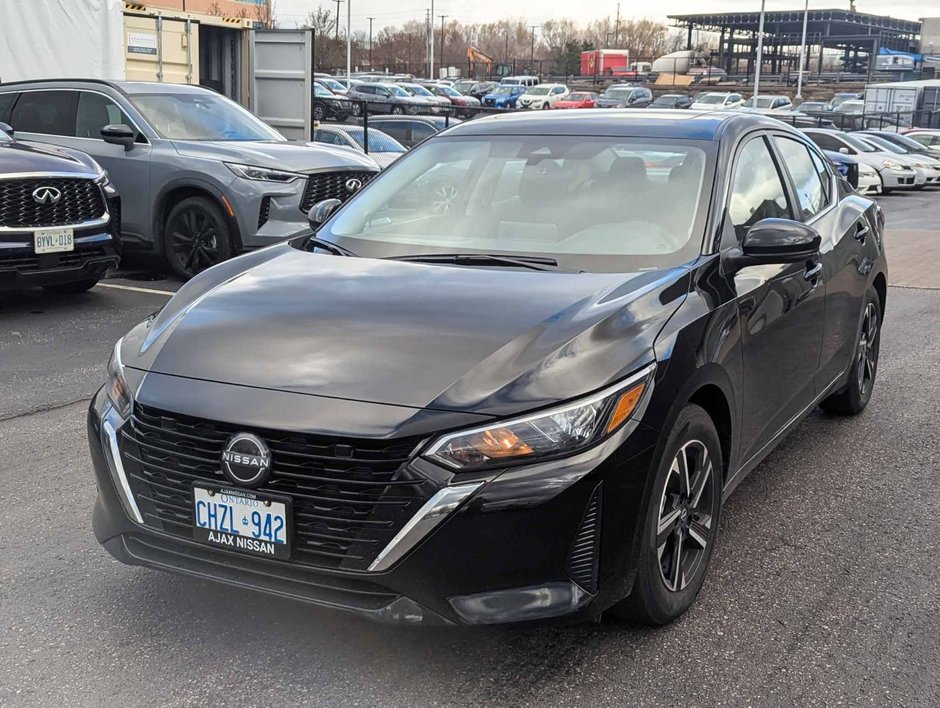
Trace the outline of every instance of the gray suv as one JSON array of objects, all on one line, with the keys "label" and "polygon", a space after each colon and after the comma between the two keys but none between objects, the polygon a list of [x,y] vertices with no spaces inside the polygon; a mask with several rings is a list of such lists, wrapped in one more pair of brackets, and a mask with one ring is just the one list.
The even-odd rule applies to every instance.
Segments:
[{"label": "gray suv", "polygon": [[110,82],[87,80],[51,80],[0,84],[0,121],[11,124],[20,138],[82,150],[104,167],[122,196],[122,239],[126,247],[154,251],[164,255],[175,272],[185,278],[244,250],[265,246],[308,231],[306,213],[315,202],[330,198],[346,199],[379,171],[377,164],[366,155],[320,144],[288,142],[281,134],[232,101],[212,91],[194,86],[143,82]]}]

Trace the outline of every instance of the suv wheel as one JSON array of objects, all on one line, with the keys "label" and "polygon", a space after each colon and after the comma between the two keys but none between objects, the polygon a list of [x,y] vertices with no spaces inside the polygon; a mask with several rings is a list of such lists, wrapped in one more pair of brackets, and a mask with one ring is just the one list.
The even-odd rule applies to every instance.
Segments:
[{"label": "suv wheel", "polygon": [[321,103],[316,103],[313,112],[313,116],[316,121],[323,121],[326,116],[326,110],[325,106]]},{"label": "suv wheel", "polygon": [[403,107],[396,105],[391,108],[391,114],[396,115],[400,115],[404,113]]},{"label": "suv wheel", "polygon": [[655,477],[642,522],[637,573],[631,595],[610,610],[613,615],[658,626],[673,621],[690,607],[702,586],[717,537],[721,503],[722,459],[718,435],[710,416],[699,406],[690,404],[683,408],[670,432],[655,471]]},{"label": "suv wheel", "polygon": [[882,310],[879,296],[874,287],[869,286],[865,301],[863,315],[848,383],[844,388],[823,400],[820,406],[827,412],[842,415],[856,415],[866,407],[871,397],[876,377],[880,346],[881,314]]},{"label": "suv wheel", "polygon": [[354,101],[351,108],[353,116],[357,117],[361,117],[363,112],[362,108],[362,104],[357,101]]},{"label": "suv wheel", "polygon": [[163,239],[164,253],[173,271],[180,277],[187,280],[202,271],[233,256],[229,226],[219,206],[210,198],[198,196],[184,199],[174,206],[167,217]]}]

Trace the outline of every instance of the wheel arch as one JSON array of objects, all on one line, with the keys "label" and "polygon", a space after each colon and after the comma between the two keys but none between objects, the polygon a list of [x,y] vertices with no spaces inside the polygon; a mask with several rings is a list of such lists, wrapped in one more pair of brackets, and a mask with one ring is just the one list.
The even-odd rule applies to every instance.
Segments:
[{"label": "wheel arch", "polygon": [[167,183],[158,193],[155,199],[153,215],[153,231],[158,251],[163,254],[165,236],[163,232],[167,217],[174,206],[184,199],[191,197],[204,197],[213,201],[222,211],[229,227],[232,240],[232,244],[236,254],[243,248],[240,230],[232,207],[221,191],[208,183],[189,178],[186,178]]},{"label": "wheel arch", "polygon": [[886,276],[883,271],[876,275],[873,281],[873,285],[879,297],[881,309],[881,316],[883,320],[886,307],[887,287]]}]

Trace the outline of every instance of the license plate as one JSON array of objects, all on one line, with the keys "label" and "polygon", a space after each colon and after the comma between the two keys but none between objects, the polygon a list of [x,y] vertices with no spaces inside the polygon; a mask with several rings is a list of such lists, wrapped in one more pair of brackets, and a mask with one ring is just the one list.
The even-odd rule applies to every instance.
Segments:
[{"label": "license plate", "polygon": [[74,238],[73,229],[69,228],[58,228],[56,229],[46,229],[34,231],[34,248],[37,255],[41,254],[74,251]]},{"label": "license plate", "polygon": [[273,558],[287,558],[290,554],[290,500],[257,493],[248,490],[197,485],[193,485],[194,525],[194,539],[228,549]]}]

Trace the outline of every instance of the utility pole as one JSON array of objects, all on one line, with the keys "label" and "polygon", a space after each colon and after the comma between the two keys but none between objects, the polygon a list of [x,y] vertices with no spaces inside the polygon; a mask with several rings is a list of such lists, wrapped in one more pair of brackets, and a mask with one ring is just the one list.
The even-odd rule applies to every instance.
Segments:
[{"label": "utility pole", "polygon": [[530,65],[534,64],[534,56],[535,34],[535,30],[537,29],[537,25],[531,25],[531,36],[530,59]]},{"label": "utility pole", "polygon": [[763,49],[763,37],[765,14],[765,10],[766,0],[761,0],[761,7],[759,19],[758,38],[756,56],[755,75],[753,96],[756,98],[759,94],[759,88]]},{"label": "utility pole", "polygon": [[371,72],[373,69],[372,51],[373,41],[373,25],[374,17],[368,17],[369,23],[369,47],[368,54],[369,66]]},{"label": "utility pole", "polygon": [[440,54],[440,66],[441,72],[443,72],[445,63],[444,58],[445,30],[445,20],[448,16],[443,14],[439,16],[441,20]]},{"label": "utility pole", "polygon": [[808,13],[808,4],[809,0],[806,0],[804,14],[802,32],[802,39],[799,57],[799,64],[797,90],[794,98],[802,100],[802,86],[805,61],[807,33]]},{"label": "utility pole", "polygon": [[425,29],[425,43],[426,65],[427,77],[429,80],[432,76],[432,72],[430,66],[431,57],[430,36],[430,29],[431,23],[430,10],[426,8]]},{"label": "utility pole", "polygon": [[345,0],[347,5],[347,36],[346,59],[346,71],[347,85],[351,86],[351,48],[352,44],[351,33],[351,0]]},{"label": "utility pole", "polygon": [[340,8],[340,4],[346,0],[333,0],[336,4],[335,29],[335,39],[338,40],[339,38],[340,14],[339,16]]},{"label": "utility pole", "polygon": [[620,14],[620,3],[617,3],[617,8],[615,24],[615,39],[614,48],[619,48],[619,36]]}]

